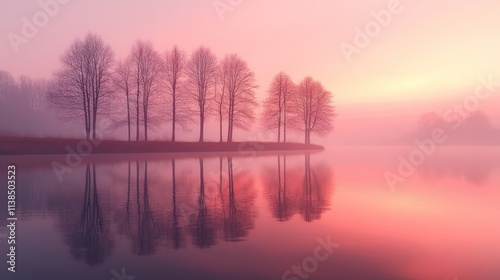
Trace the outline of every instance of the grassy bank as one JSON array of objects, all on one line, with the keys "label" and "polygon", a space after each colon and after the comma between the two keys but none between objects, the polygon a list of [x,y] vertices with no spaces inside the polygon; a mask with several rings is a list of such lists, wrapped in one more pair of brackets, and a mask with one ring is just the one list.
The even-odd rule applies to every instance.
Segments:
[{"label": "grassy bank", "polygon": [[296,151],[300,150],[309,151],[316,151],[325,149],[321,146],[312,144],[290,143],[252,142],[233,142],[229,143],[211,142],[202,142],[204,143],[195,142],[135,141],[104,140],[90,142],[86,140],[79,139],[57,138],[14,137],[13,137],[0,137],[0,155],[60,154],[66,154],[74,152],[81,153],[104,154],[129,153],[166,153],[221,152],[239,152],[243,154],[251,154],[256,152],[275,151]]}]

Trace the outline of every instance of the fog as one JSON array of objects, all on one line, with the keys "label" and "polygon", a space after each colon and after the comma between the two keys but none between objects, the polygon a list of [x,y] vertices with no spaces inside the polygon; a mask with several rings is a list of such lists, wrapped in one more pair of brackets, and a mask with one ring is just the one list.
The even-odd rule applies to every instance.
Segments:
[{"label": "fog", "polygon": [[[422,101],[417,103],[407,104],[402,103],[394,104],[363,104],[336,106],[337,114],[334,132],[326,137],[313,137],[313,142],[328,146],[386,146],[390,145],[403,146],[414,145],[415,141],[431,138],[433,128],[443,129],[448,137],[444,145],[468,145],[472,146],[495,145],[500,142],[499,115],[494,113],[498,96],[494,96],[487,102],[481,103],[475,111],[465,111],[466,115],[461,117],[457,114],[447,119],[443,116],[449,110],[453,110],[455,104],[460,104],[464,100],[448,98],[439,102]],[[68,137],[84,138],[83,123],[76,121],[69,122],[58,118],[55,109],[47,102],[46,95],[48,81],[43,79],[33,79],[25,76],[15,77],[3,70],[0,74],[0,119],[0,135],[5,136]],[[263,131],[257,120],[248,131],[239,129],[234,137],[236,141],[256,140],[261,141],[276,141],[278,135],[272,131]],[[198,124],[194,121],[184,129],[178,131],[178,141],[196,141],[198,134]],[[171,135],[170,122],[167,121],[151,130],[152,140],[169,140]],[[217,121],[213,117],[208,119],[205,131],[207,141],[218,141],[219,129]],[[111,133],[103,136],[108,139],[127,139],[126,127],[115,126]],[[289,142],[302,142],[304,137],[302,133],[290,131]],[[262,110],[259,106],[256,114],[258,120]],[[223,136],[228,132],[223,126]],[[462,95],[468,97],[467,92]]]}]

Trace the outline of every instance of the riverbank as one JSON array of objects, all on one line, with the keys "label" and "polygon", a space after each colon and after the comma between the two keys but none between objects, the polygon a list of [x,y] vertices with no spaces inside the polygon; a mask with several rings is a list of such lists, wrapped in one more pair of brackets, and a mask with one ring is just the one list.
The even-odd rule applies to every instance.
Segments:
[{"label": "riverbank", "polygon": [[323,146],[311,144],[293,143],[255,142],[182,142],[152,141],[133,141],[109,140],[92,140],[60,138],[13,137],[0,137],[0,155],[18,155],[63,154],[73,153],[84,154],[109,154],[142,153],[176,153],[231,152],[237,152],[250,155],[258,152],[281,151],[317,151],[324,150]]}]

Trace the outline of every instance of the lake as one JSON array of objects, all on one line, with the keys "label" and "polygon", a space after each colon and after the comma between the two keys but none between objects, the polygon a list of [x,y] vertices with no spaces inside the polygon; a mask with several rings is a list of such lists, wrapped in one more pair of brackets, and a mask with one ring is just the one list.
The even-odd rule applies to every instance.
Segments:
[{"label": "lake", "polygon": [[[414,147],[334,147],[319,153],[208,154],[102,155],[89,156],[58,178],[52,167],[54,162],[64,163],[64,156],[25,156],[0,158],[4,171],[0,175],[2,185],[6,186],[7,165],[16,163],[16,273],[7,272],[7,218],[6,187],[1,196],[1,279],[83,279],[87,280],[220,279],[292,279],[385,279],[500,279],[500,148],[440,147],[416,166],[403,167],[404,175],[398,170],[402,159],[410,157]],[[397,175],[396,183],[387,182],[387,174]]]}]

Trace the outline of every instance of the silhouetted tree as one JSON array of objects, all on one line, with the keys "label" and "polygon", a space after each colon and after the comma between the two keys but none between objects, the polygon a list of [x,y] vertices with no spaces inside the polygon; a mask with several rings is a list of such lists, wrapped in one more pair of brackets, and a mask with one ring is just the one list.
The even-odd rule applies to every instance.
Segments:
[{"label": "silhouetted tree", "polygon": [[132,62],[130,59],[126,59],[126,60],[118,62],[115,69],[114,74],[114,82],[117,89],[122,92],[125,96],[126,107],[127,121],[128,137],[128,141],[131,141],[131,108],[130,110],[132,100],[131,99],[131,93],[133,86],[133,77]]},{"label": "silhouetted tree", "polygon": [[187,84],[190,98],[196,103],[199,116],[200,133],[199,134],[199,142],[204,142],[204,127],[206,116],[208,115],[211,103],[213,98],[210,93],[215,81],[215,77],[217,70],[217,59],[210,49],[202,46],[195,50],[192,55],[186,66]]},{"label": "silhouetted tree", "polygon": [[332,94],[326,90],[324,88],[320,82],[314,81],[311,77],[307,77],[297,86],[297,98],[295,99],[293,107],[294,119],[293,125],[296,130],[303,131],[305,136],[305,143],[309,145],[311,133],[315,133],[323,137],[333,130],[333,124],[335,116],[334,106],[332,104]]},{"label": "silhouetted tree", "polygon": [[148,126],[157,125],[160,118],[158,114],[159,108],[154,108],[159,106],[160,83],[161,65],[161,59],[159,55],[154,49],[151,43],[138,40],[132,50],[131,58],[134,72],[134,80],[136,88],[136,122],[137,126],[136,141],[139,141],[139,124],[140,108],[142,108],[142,114],[144,129],[144,139],[148,141]]},{"label": "silhouetted tree", "polygon": [[62,69],[54,74],[53,82],[48,95],[50,103],[59,111],[59,117],[68,120],[83,120],[85,124],[86,137],[89,139],[92,132],[92,138],[96,138],[96,129],[97,119],[99,115],[107,111],[105,105],[111,92],[112,74],[112,68],[114,59],[114,55],[110,46],[106,45],[102,39],[96,35],[92,34],[88,34],[83,41],[79,40],[72,44],[69,50],[62,56],[61,61],[63,65]]},{"label": "silhouetted tree", "polygon": [[281,130],[283,127],[283,142],[286,142],[286,131],[290,108],[294,100],[296,91],[295,86],[290,77],[285,72],[279,72],[274,78],[268,91],[268,95],[264,103],[262,122],[264,129],[269,130],[277,129],[278,134],[277,139],[278,144],[281,140]]},{"label": "silhouetted tree", "polygon": [[215,113],[218,119],[219,123],[219,142],[223,142],[223,121],[227,112],[227,105],[226,82],[222,77],[222,70],[220,66],[216,72],[214,89],[215,97],[214,99],[216,107]]},{"label": "silhouetted tree", "polygon": [[185,88],[184,91],[181,85],[183,81],[182,79],[184,74],[185,66],[186,62],[184,53],[176,46],[165,53],[164,58],[163,72],[165,77],[167,93],[170,95],[170,101],[169,116],[172,123],[172,132],[171,141],[176,142],[176,125],[178,124],[183,127],[187,125],[187,123],[190,118],[185,95]]},{"label": "silhouetted tree", "polygon": [[244,129],[248,129],[251,122],[254,118],[254,111],[257,104],[255,97],[255,90],[257,87],[255,80],[255,74],[251,71],[246,62],[236,54],[232,54],[226,56],[221,62],[222,77],[222,82],[224,90],[227,95],[228,127],[228,132],[227,141],[232,143],[233,139],[234,126]]}]

